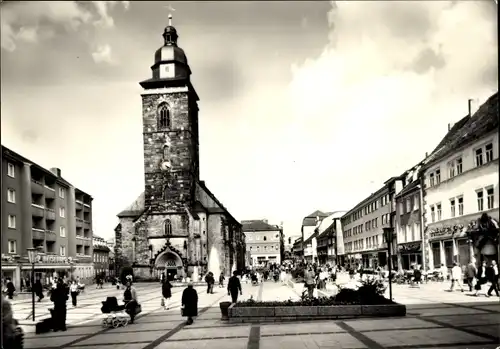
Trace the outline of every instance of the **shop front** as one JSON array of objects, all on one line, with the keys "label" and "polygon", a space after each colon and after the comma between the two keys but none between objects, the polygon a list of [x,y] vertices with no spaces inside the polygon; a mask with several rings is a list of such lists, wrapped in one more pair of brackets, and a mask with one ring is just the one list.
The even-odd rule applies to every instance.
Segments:
[{"label": "shop front", "polygon": [[24,286],[23,282],[21,281],[21,277],[19,259],[9,255],[2,255],[2,263],[1,267],[2,275],[2,287],[4,287],[7,279],[10,279],[14,284],[17,290],[21,290]]},{"label": "shop front", "polygon": [[466,233],[471,247],[471,252],[474,256],[478,264],[484,261],[488,263],[494,260],[498,263],[499,261],[500,250],[499,235],[499,221],[485,213],[480,218],[472,222],[468,225]]},{"label": "shop front", "polygon": [[403,243],[398,245],[398,268],[402,268],[404,270],[409,270],[411,266],[417,265],[422,266],[422,246],[421,242],[413,242],[411,243]]}]

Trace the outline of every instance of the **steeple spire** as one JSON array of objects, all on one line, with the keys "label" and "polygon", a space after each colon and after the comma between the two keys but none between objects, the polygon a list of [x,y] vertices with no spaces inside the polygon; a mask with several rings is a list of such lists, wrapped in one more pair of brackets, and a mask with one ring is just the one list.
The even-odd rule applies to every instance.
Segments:
[{"label": "steeple spire", "polygon": [[166,8],[170,10],[168,17],[169,22],[167,27],[165,29],[163,34],[164,40],[164,45],[167,46],[174,45],[172,46],[177,46],[177,40],[178,36],[176,30],[172,25],[172,17],[173,19],[172,12],[176,10],[170,5],[166,6]]}]

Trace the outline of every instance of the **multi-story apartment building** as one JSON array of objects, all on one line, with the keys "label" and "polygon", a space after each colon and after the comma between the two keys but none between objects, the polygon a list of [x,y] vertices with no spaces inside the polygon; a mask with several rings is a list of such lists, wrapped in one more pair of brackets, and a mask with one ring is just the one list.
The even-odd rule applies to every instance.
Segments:
[{"label": "multi-story apartment building", "polygon": [[109,269],[110,261],[110,249],[107,244],[104,238],[94,235],[92,240],[93,248],[93,258],[94,270],[95,276],[103,276],[107,277],[110,276],[110,267]]},{"label": "multi-story apartment building", "polygon": [[7,148],[2,146],[2,272],[2,276],[11,278],[18,289],[30,282],[31,265],[28,260],[27,248],[38,247],[40,252],[35,268],[37,277],[46,282],[52,277],[72,274],[83,279],[92,275],[92,196],[76,188],[62,177],[60,169],[52,168],[50,171]]},{"label": "multi-story apartment building", "polygon": [[303,258],[308,262],[317,262],[317,240],[314,238],[318,236],[317,229],[323,220],[325,218],[331,215],[331,212],[324,212],[317,210],[310,214],[303,219],[301,230],[302,238],[303,243],[302,244]]},{"label": "multi-story apartment building", "polygon": [[299,237],[293,241],[292,250],[291,249],[292,255],[294,260],[303,260],[304,256],[303,254],[303,250],[302,237]]},{"label": "multi-story apartment building", "polygon": [[250,253],[251,263],[254,266],[260,265],[266,263],[276,263],[280,264],[282,260],[284,252],[283,230],[280,226],[268,224],[268,220],[245,220],[241,222],[242,224],[242,231],[245,235],[246,249]]},{"label": "multi-story apartment building", "polygon": [[[359,203],[344,215],[341,220],[343,235],[343,239],[346,257],[344,262],[350,264],[360,264],[367,268],[373,268],[387,265],[387,245],[384,239],[383,230],[384,227],[394,227],[395,207],[395,195],[401,191],[403,185],[402,176],[389,178],[384,184],[384,186]],[[393,266],[397,259],[393,252]],[[394,252],[395,239],[391,251]]]},{"label": "multi-story apartment building", "polygon": [[422,265],[423,259],[423,243],[422,214],[421,204],[422,190],[419,177],[419,170],[422,164],[418,164],[407,172],[403,183],[404,187],[395,197],[396,207],[395,229],[397,246],[397,265],[398,269],[409,270],[411,265]]},{"label": "multi-story apartment building", "polygon": [[315,239],[317,261],[322,265],[328,263],[334,265],[338,262],[339,250],[343,256],[343,248],[342,231],[340,219],[347,212],[343,211],[336,211],[322,220],[319,226],[316,230],[315,234],[318,234],[312,239]]},{"label": "multi-story apartment building", "polygon": [[[468,228],[475,225],[478,218],[485,213],[498,222],[499,189],[498,108],[498,93],[492,96],[471,117],[470,114],[458,122],[428,158],[423,168],[423,180],[425,188],[424,211],[424,221],[428,228],[425,235],[427,250],[426,259],[430,267],[437,267],[443,264],[449,267],[456,261],[462,265],[468,263],[474,254],[478,259],[498,259],[498,244],[487,252],[474,243],[478,240],[468,238]],[[496,249],[496,254],[490,254]]]}]

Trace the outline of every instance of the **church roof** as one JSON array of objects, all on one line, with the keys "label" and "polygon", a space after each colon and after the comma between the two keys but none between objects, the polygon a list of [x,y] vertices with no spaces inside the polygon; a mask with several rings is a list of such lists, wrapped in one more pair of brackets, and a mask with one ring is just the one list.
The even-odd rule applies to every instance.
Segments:
[{"label": "church roof", "polygon": [[146,193],[142,192],[137,199],[133,201],[131,205],[130,205],[118,214],[118,218],[136,218],[140,216],[144,213],[145,209],[145,194]]},{"label": "church roof", "polygon": [[219,206],[217,207],[208,207],[206,208],[209,213],[223,213],[229,216],[237,225],[241,226],[241,223],[232,216],[229,212],[224,206],[208,188],[205,183],[205,181],[197,181],[198,184],[201,189]]}]

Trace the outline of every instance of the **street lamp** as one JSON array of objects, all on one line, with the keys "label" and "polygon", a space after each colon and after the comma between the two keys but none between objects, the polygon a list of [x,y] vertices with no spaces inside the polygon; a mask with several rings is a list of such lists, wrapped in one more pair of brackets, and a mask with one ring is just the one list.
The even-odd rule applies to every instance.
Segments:
[{"label": "street lamp", "polygon": [[383,229],[384,237],[387,244],[388,252],[388,260],[389,282],[389,293],[390,299],[392,302],[392,252],[392,244],[394,237],[394,228],[390,227],[386,227],[384,228]]},{"label": "street lamp", "polygon": [[38,250],[37,248],[27,248],[29,262],[32,264],[31,280],[32,296],[32,320],[35,321],[35,263],[37,262]]}]

